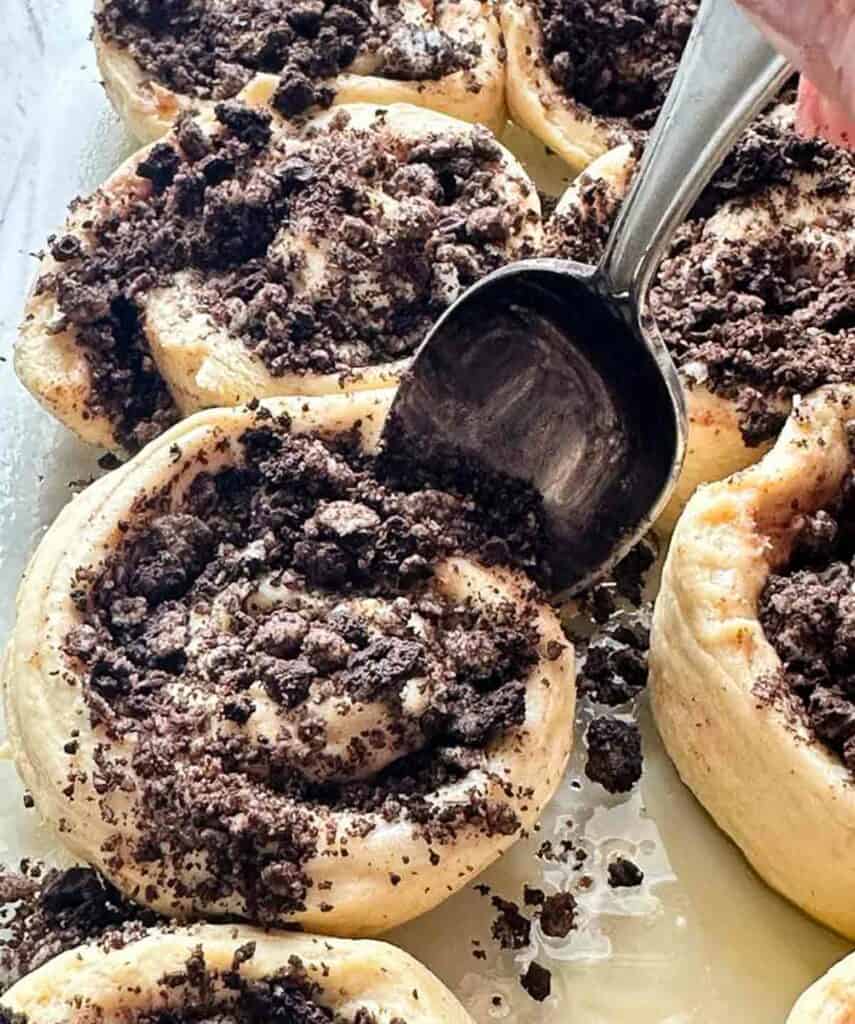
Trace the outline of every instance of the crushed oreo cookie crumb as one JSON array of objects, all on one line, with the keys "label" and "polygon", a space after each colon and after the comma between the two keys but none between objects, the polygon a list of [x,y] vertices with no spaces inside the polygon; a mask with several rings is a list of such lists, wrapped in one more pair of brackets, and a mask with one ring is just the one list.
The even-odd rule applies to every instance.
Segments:
[{"label": "crushed oreo cookie crumb", "polygon": [[531,919],[524,915],[516,903],[498,896],[493,896],[491,902],[497,913],[492,925],[491,932],[493,938],[504,950],[520,950],[525,948],[529,945],[531,936]]},{"label": "crushed oreo cookie crumb", "polygon": [[619,611],[613,614],[593,639],[585,647],[584,662],[577,681],[577,692],[599,703],[617,707],[632,700],[647,686],[648,670],[647,659],[650,634],[650,610],[646,608],[637,612]]},{"label": "crushed oreo cookie crumb", "polygon": [[633,888],[641,885],[644,879],[644,873],[633,861],[620,856],[608,865],[608,885],[613,888]]},{"label": "crushed oreo cookie crumb", "polygon": [[121,948],[161,920],[154,912],[141,908],[123,897],[115,887],[90,868],[76,867],[61,871],[47,868],[37,862],[25,861],[16,870],[0,869],[0,920],[6,932],[0,946],[0,991],[9,988],[21,978],[61,953],[87,942],[98,942],[106,949]]},{"label": "crushed oreo cookie crumb", "polygon": [[578,908],[576,898],[570,892],[560,892],[549,896],[543,904],[540,914],[540,925],[545,936],[564,939],[575,927]]},{"label": "crushed oreo cookie crumb", "polygon": [[832,507],[803,517],[788,563],[771,574],[759,598],[758,615],[766,636],[782,661],[782,680],[764,680],[763,690],[796,712],[808,725],[815,736],[846,765],[850,772],[855,772],[855,584],[855,476],[850,472],[846,477],[839,497]]},{"label": "crushed oreo cookie crumb", "polygon": [[550,971],[533,960],[521,978],[521,985],[533,1000],[543,1003],[551,994],[551,986],[552,976]]},{"label": "crushed oreo cookie crumb", "polygon": [[544,52],[550,76],[569,98],[596,116],[624,121],[630,128],[646,130],[653,126],[665,100],[699,6],[699,0],[535,0],[535,8],[540,24]]},{"label": "crushed oreo cookie crumb", "polygon": [[628,792],[641,777],[642,763],[642,749],[640,731],[635,723],[622,721],[612,717],[601,717],[593,720],[589,726],[586,736],[588,751],[585,773],[589,779],[602,785],[611,794]]}]

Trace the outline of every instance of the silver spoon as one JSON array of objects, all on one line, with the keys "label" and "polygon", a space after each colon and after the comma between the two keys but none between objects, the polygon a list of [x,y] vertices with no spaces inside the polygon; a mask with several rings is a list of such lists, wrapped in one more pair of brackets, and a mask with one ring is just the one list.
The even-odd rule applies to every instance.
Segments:
[{"label": "silver spoon", "polygon": [[643,320],[648,285],[669,240],[741,132],[788,77],[788,65],[730,0],[703,0],[682,61],[599,267],[555,259],[520,260],[488,276],[461,296],[433,326],[397,393],[383,436],[387,446],[423,457],[431,453],[452,450],[472,457],[483,466],[530,482],[542,494],[550,554],[551,589],[568,593],[582,589],[617,563],[652,524],[669,498],[683,461],[687,430],[685,403],[676,369],[655,327]]}]

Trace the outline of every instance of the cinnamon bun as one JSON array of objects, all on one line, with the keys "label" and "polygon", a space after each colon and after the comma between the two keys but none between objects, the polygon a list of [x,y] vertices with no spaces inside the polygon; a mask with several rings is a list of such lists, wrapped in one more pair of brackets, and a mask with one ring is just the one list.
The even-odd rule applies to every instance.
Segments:
[{"label": "cinnamon bun", "polygon": [[683,780],[767,882],[814,917],[848,937],[855,937],[855,852],[852,845],[855,832],[855,705],[852,700],[855,624],[852,601],[855,528],[855,478],[851,442],[855,411],[855,387],[826,386],[797,404],[772,450],[757,464],[725,480],[699,488],[687,506],[674,532],[654,612],[650,654],[652,708],[662,739]]},{"label": "cinnamon bun", "polygon": [[[793,107],[780,104],[757,119],[723,165],[676,236],[650,291],[648,310],[679,369],[686,390],[689,418],[688,454],[676,491],[658,526],[670,532],[682,506],[700,483],[720,479],[756,461],[768,450],[780,430],[795,397],[822,385],[855,380],[855,277],[855,156],[821,141],[801,139],[793,128]],[[546,229],[546,252],[592,263],[599,259],[636,165],[634,149],[626,144],[598,159],[567,192]]]},{"label": "cinnamon bun", "polygon": [[541,236],[538,193],[518,163],[485,129],[407,105],[337,107],[292,131],[268,104],[276,79],[256,79],[239,100],[225,101],[201,119],[183,119],[167,139],[131,157],[94,195],[74,203],[66,226],[51,240],[19,334],[15,365],[23,382],[46,407],[87,441],[113,449],[135,450],[185,413],[271,395],[318,394],[392,384],[434,320],[469,284],[507,260],[535,252]]},{"label": "cinnamon bun", "polygon": [[560,782],[571,745],[574,693],[573,651],[533,579],[546,579],[539,504],[527,486],[458,466],[429,472],[377,442],[392,394],[388,390],[209,411],[187,419],[75,499],[45,536],[20,591],[17,622],[5,661],[5,696],[10,740],[21,776],[43,816],[75,854],[95,865],[130,898],[172,915],[224,915],[351,936],[380,932],[432,908],[482,870],[530,828]]},{"label": "cinnamon bun", "polygon": [[378,4],[365,0],[309,0],[299,3],[271,0],[202,0],[152,5],[144,0],[96,0],[94,42],[107,93],[129,130],[145,143],[161,137],[184,111],[211,111],[217,102],[233,98],[259,75],[274,74],[278,78],[272,102],[283,116],[292,120],[336,103],[409,103],[501,130],[504,120],[504,61],[499,24],[491,4],[482,0],[393,0]]},{"label": "cinnamon bun", "polygon": [[296,1024],[472,1024],[471,1018],[448,990],[428,970],[404,952],[386,943],[329,939],[308,935],[278,934],[245,927],[209,925],[183,929],[165,927],[126,942],[113,935],[111,941],[81,946],[59,955],[18,982],[0,998],[0,1010],[7,1019],[49,1024],[95,1019],[106,1022],[197,1021],[215,1020],[227,1024],[251,1024],[258,1021],[287,1021]]}]

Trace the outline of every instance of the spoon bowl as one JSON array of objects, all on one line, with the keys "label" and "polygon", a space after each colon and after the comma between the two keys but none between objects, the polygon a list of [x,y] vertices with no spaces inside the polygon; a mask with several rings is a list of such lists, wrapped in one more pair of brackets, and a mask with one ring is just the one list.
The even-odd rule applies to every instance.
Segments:
[{"label": "spoon bowl", "polygon": [[444,314],[419,352],[399,392],[391,421],[397,434],[420,440],[414,449],[424,458],[451,449],[477,455],[485,468],[529,481],[541,494],[552,576],[562,588],[583,586],[615,564],[658,515],[678,474],[685,442],[685,407],[677,374],[663,346],[646,345],[631,318],[632,308],[601,293],[597,269],[563,260],[541,259],[518,262],[485,278]]},{"label": "spoon bowl", "polygon": [[486,469],[525,480],[541,494],[552,588],[561,594],[578,591],[609,570],[650,527],[667,501],[680,473],[688,430],[682,387],[670,356],[645,311],[648,286],[668,242],[742,130],[785,81],[790,68],[731,0],[703,0],[674,81],[598,268],[558,259],[523,260],[498,270],[465,292],[433,326],[400,386],[384,431],[384,442],[425,459],[449,451],[464,455]]}]

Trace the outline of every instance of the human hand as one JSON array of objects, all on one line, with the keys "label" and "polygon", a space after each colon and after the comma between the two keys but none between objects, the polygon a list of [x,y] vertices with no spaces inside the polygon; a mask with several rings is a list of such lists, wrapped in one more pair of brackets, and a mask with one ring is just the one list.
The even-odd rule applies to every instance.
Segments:
[{"label": "human hand", "polygon": [[798,107],[798,127],[806,135],[821,135],[838,144],[855,149],[855,0],[737,0],[781,52],[785,54],[802,74]]}]

